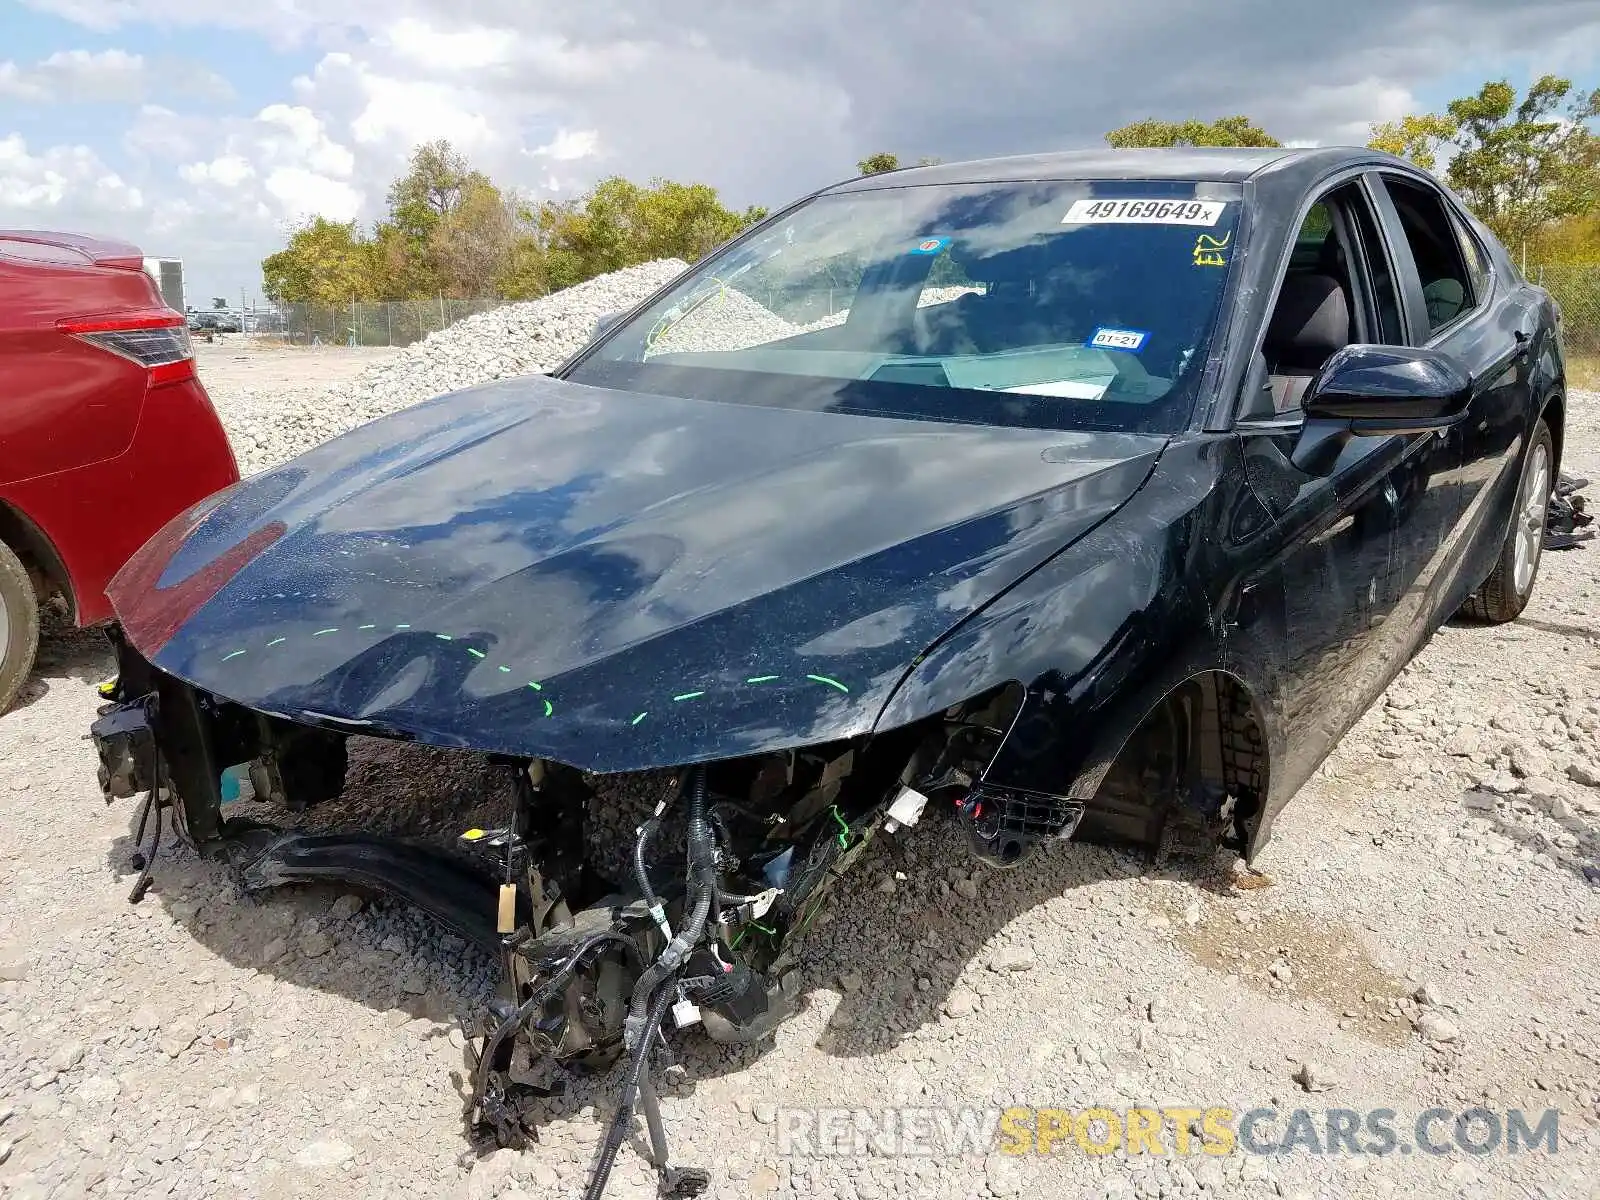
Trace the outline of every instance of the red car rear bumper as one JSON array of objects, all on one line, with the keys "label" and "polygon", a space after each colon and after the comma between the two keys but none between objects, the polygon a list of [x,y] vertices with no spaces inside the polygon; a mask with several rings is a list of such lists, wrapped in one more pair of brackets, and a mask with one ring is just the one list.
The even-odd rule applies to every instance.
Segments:
[{"label": "red car rear bumper", "polygon": [[69,577],[78,624],[90,626],[113,616],[105,586],[123,563],[165,523],[197,501],[239,480],[238,468],[217,415],[202,385],[193,378],[151,387],[144,398],[134,439],[123,453],[108,460],[7,485],[0,496],[26,516],[50,543]]}]

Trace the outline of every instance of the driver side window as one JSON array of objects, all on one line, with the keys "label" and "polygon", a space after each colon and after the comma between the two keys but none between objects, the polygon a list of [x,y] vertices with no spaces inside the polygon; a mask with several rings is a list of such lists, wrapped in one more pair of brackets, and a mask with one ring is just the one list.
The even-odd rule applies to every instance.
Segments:
[{"label": "driver side window", "polygon": [[[1350,183],[1325,194],[1311,207],[1298,230],[1288,268],[1272,309],[1262,347],[1272,413],[1289,414],[1299,409],[1310,382],[1336,351],[1355,343],[1402,344],[1403,338],[1399,300],[1375,218],[1359,183]],[[1265,397],[1253,407],[1264,412],[1267,406]]]}]

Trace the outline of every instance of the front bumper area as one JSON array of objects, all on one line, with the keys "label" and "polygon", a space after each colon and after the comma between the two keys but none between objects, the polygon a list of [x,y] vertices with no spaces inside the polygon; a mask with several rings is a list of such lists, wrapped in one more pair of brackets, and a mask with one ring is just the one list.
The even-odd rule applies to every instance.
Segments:
[{"label": "front bumper area", "polygon": [[[499,988],[487,1011],[463,1026],[469,1094],[462,1115],[475,1145],[520,1147],[536,1135],[538,1102],[560,1090],[570,1072],[600,1069],[627,1055],[622,1099],[597,1161],[592,1187],[602,1187],[638,1105],[651,1126],[651,1156],[668,1194],[693,1195],[705,1174],[669,1167],[650,1073],[669,1050],[664,1019],[679,1031],[698,1025],[713,1042],[761,1042],[800,1005],[796,949],[826,901],[881,828],[893,832],[918,823],[927,808],[961,824],[977,857],[1015,868],[1037,841],[1070,835],[1083,811],[1078,802],[984,783],[982,774],[1017,702],[1010,690],[987,694],[955,712],[875,738],[837,741],[688,766],[606,774],[582,771],[556,761],[412,744],[302,724],[226,700],[152,666],[113,628],[121,670],[92,729],[106,802],[144,795],[138,838],[155,822],[131,901],[143,897],[166,825],[197,852],[233,862],[246,890],[334,880],[393,896],[421,909],[500,959]],[[430,756],[482,765],[497,828],[438,827],[465,814],[449,787],[412,765]],[[429,821],[390,823],[371,805],[374,763],[430,807]],[[333,833],[329,821],[360,827]]]}]

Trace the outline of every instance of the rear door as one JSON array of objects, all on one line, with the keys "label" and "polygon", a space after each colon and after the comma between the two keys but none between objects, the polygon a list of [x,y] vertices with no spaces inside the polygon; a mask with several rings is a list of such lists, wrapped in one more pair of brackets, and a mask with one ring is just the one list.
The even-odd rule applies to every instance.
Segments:
[{"label": "rear door", "polygon": [[1491,570],[1502,546],[1518,483],[1520,454],[1533,405],[1530,345],[1537,318],[1536,306],[1508,281],[1496,279],[1489,257],[1447,196],[1431,182],[1408,173],[1375,171],[1370,180],[1395,253],[1411,345],[1436,348],[1457,357],[1468,369],[1476,384],[1470,417],[1447,435],[1457,460],[1449,473],[1457,503],[1435,589],[1435,623],[1448,619]]}]

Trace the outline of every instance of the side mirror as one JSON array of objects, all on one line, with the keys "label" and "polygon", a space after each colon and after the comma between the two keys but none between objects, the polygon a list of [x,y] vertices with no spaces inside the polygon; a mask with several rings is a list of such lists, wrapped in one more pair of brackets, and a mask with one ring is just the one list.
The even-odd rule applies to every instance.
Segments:
[{"label": "side mirror", "polygon": [[1305,425],[1292,457],[1296,466],[1310,474],[1323,474],[1330,470],[1344,444],[1353,437],[1407,435],[1444,431],[1463,420],[1468,412],[1474,383],[1465,366],[1452,356],[1436,351],[1356,344],[1336,351],[1309,385],[1303,401]]}]

